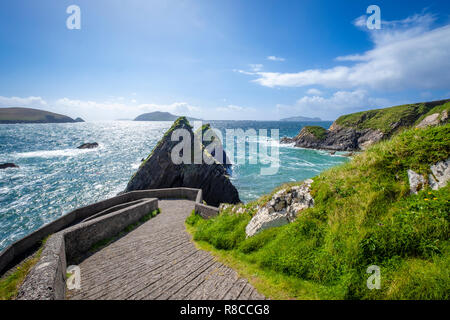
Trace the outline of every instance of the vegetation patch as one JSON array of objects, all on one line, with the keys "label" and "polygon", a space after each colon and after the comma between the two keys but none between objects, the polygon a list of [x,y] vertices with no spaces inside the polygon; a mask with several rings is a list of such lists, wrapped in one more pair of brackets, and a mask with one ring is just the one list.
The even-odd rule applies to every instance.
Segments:
[{"label": "vegetation patch", "polygon": [[[359,112],[342,116],[336,120],[336,124],[346,127],[351,127],[361,129],[377,129],[386,134],[393,133],[397,128],[396,124],[401,124],[401,127],[410,126],[414,124],[421,117],[428,114],[431,110],[438,110],[438,109],[435,103],[419,103],[417,104],[410,104],[380,109]],[[444,102],[440,104],[441,108],[448,108],[448,101],[441,101]]]},{"label": "vegetation patch", "polygon": [[305,131],[306,131],[310,133],[316,138],[320,140],[324,140],[326,138],[327,134],[327,130],[324,128],[320,126],[306,126],[304,127]]},{"label": "vegetation patch", "polygon": [[[450,124],[420,129],[409,129],[395,136],[391,140],[378,143],[348,162],[322,173],[314,179],[311,192],[315,200],[315,207],[302,211],[295,222],[281,227],[265,230],[250,238],[245,237],[245,227],[260,205],[266,202],[271,196],[265,196],[255,202],[237,207],[229,206],[213,219],[205,220],[194,214],[185,221],[195,241],[238,269],[252,281],[252,274],[259,274],[254,286],[269,298],[331,299],[450,299],[450,289],[450,185],[435,192],[427,186],[416,195],[410,195],[407,173],[408,169],[427,174],[430,165],[450,157],[448,142],[450,135]],[[372,265],[379,266],[381,273],[381,289],[369,290],[367,286],[367,268]]]},{"label": "vegetation patch", "polygon": [[41,244],[38,250],[32,255],[28,258],[23,261],[17,266],[15,270],[11,270],[4,275],[0,280],[0,300],[13,300],[17,296],[19,288],[32,268],[39,260],[48,237],[41,241]]}]

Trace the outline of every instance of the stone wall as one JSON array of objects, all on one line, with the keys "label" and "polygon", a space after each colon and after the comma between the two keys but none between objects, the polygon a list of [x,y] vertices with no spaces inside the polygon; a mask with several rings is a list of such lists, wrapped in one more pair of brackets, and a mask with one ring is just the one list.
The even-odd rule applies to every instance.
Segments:
[{"label": "stone wall", "polygon": [[47,241],[45,245],[39,261],[32,269],[21,286],[18,294],[17,299],[22,300],[60,300],[65,299],[67,261],[71,262],[84,254],[95,244],[102,240],[107,239],[116,235],[122,230],[128,226],[137,222],[144,216],[158,208],[158,199],[147,199],[137,204],[108,214],[86,222],[81,223],[52,235]]},{"label": "stone wall", "polygon": [[[111,208],[118,206],[117,208],[129,206],[127,203],[145,198],[157,198],[161,199],[172,198],[181,198],[191,200],[201,204],[202,200],[202,190],[190,188],[171,188],[167,189],[160,189],[137,191],[122,194],[112,198],[79,208],[40,228],[29,235],[15,242],[0,253],[0,275],[8,269],[21,261],[35,249],[39,247],[40,241],[50,235],[58,232],[64,229],[103,214],[111,212]],[[210,209],[199,208],[201,211]]]}]

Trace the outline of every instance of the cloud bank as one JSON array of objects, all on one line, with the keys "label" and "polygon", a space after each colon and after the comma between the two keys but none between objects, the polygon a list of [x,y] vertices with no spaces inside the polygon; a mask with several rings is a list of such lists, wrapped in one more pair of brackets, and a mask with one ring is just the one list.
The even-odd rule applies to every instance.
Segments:
[{"label": "cloud bank", "polygon": [[[253,81],[263,86],[270,87],[300,87],[314,85],[319,85],[324,87],[341,89],[364,88],[381,90],[436,89],[446,89],[450,80],[450,73],[444,71],[450,69],[450,25],[430,30],[430,26],[434,20],[433,15],[417,15],[398,21],[385,22],[382,30],[372,30],[370,36],[374,45],[373,49],[363,53],[335,58],[337,61],[354,62],[352,66],[340,65],[326,69],[311,69],[293,73],[265,72],[256,72],[257,79]],[[357,18],[355,25],[361,24]]]}]

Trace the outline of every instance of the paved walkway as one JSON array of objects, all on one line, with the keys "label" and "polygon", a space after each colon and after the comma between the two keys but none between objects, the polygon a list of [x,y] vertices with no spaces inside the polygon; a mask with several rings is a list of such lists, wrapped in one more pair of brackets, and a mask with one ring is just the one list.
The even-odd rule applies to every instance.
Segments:
[{"label": "paved walkway", "polygon": [[186,200],[160,200],[159,205],[161,213],[128,234],[89,257],[80,264],[81,274],[81,290],[71,291],[67,294],[70,299],[186,299],[265,299],[245,279],[239,278],[235,271],[216,261],[208,252],[196,249],[185,229],[184,221],[190,214],[194,208],[194,202]]}]

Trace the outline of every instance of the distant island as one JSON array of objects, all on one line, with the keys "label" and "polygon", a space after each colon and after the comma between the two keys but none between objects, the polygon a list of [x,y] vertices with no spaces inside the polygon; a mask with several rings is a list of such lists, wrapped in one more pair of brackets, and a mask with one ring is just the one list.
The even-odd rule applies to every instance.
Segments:
[{"label": "distant island", "polygon": [[312,118],[301,116],[294,116],[296,117],[291,117],[280,119],[280,121],[312,121],[324,121],[321,118],[317,117]]},{"label": "distant island", "polygon": [[29,108],[14,107],[12,108],[0,108],[0,124],[7,124],[30,123],[69,123],[84,122],[84,120],[80,118],[73,119],[67,116],[63,115],[42,110]]},{"label": "distant island", "polygon": [[[180,116],[174,115],[168,112],[163,112],[157,111],[155,112],[147,113],[140,115],[133,120],[136,121],[173,121],[177,120]],[[190,117],[186,117],[188,121],[198,121],[202,119],[198,119]]]}]

